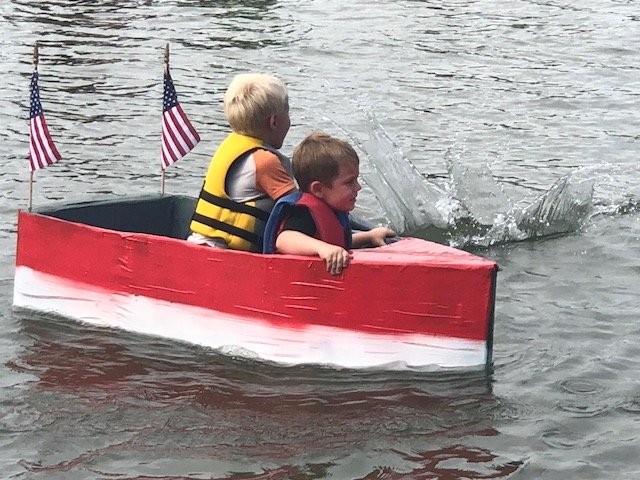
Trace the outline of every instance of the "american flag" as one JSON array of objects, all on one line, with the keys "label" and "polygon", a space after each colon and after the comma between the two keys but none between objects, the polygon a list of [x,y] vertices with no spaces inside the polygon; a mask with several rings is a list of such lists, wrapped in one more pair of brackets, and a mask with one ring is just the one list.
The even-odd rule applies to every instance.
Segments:
[{"label": "american flag", "polygon": [[162,168],[165,169],[184,156],[195,147],[200,140],[199,136],[195,129],[191,124],[179,103],[177,98],[177,94],[169,71],[167,70],[164,75],[163,121],[162,132]]},{"label": "american flag", "polygon": [[54,144],[49,132],[44,116],[40,100],[38,81],[38,73],[35,69],[31,77],[30,94],[30,152],[29,156],[30,170],[31,172],[51,165],[62,158]]}]

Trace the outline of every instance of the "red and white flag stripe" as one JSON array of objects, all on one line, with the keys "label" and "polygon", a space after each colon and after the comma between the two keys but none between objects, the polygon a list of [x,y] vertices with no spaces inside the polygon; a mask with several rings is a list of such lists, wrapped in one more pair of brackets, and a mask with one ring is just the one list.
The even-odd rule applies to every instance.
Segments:
[{"label": "red and white flag stripe", "polygon": [[44,116],[40,100],[38,81],[38,73],[35,69],[31,77],[30,93],[30,148],[29,159],[31,172],[44,168],[60,160],[61,156],[56,147],[49,132]]},{"label": "red and white flag stripe", "polygon": [[38,116],[30,119],[30,170],[33,171],[44,168],[58,161],[61,157],[51,137],[43,115]]},{"label": "red and white flag stripe", "polygon": [[163,168],[166,168],[184,156],[196,146],[200,139],[199,135],[189,121],[181,106],[179,104],[163,113],[163,121],[162,144],[162,156]]},{"label": "red and white flag stripe", "polygon": [[190,122],[178,101],[175,88],[170,74],[168,68],[164,75],[163,117],[162,132],[162,168],[165,169],[184,156],[195,147],[200,140],[200,138],[197,132]]}]

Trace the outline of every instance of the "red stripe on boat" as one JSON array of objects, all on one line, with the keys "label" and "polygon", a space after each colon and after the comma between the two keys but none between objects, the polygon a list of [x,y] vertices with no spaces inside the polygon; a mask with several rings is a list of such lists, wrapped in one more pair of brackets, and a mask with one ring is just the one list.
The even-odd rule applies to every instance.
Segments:
[{"label": "red stripe on boat", "polygon": [[491,334],[494,284],[497,266],[494,262],[441,245],[417,239],[405,239],[382,248],[354,251],[352,263],[340,277],[328,275],[323,261],[317,258],[282,255],[262,255],[200,246],[180,240],[144,234],[111,231],[37,214],[20,211],[16,265],[110,292],[143,296],[179,304],[191,305],[234,315],[262,320],[281,328],[302,329],[314,324],[376,334],[421,334],[486,341]]}]

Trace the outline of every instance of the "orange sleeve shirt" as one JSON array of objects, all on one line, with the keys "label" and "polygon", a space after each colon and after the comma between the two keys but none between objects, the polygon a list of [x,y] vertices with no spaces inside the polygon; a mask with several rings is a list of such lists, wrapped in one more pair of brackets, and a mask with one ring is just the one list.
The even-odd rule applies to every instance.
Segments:
[{"label": "orange sleeve shirt", "polygon": [[270,197],[275,200],[296,188],[295,182],[291,176],[286,170],[276,155],[271,152],[264,150],[259,150],[252,153],[256,168],[255,173],[256,188],[266,193]]}]

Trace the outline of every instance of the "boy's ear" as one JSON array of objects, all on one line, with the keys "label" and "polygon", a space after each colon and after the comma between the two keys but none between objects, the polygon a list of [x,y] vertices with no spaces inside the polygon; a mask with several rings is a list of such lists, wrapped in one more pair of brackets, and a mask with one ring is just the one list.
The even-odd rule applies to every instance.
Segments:
[{"label": "boy's ear", "polygon": [[268,125],[270,129],[274,129],[277,125],[277,117],[276,115],[272,115],[268,117]]},{"label": "boy's ear", "polygon": [[317,181],[312,181],[310,185],[309,186],[309,192],[319,198],[324,198],[324,186],[320,181],[316,180]]}]

